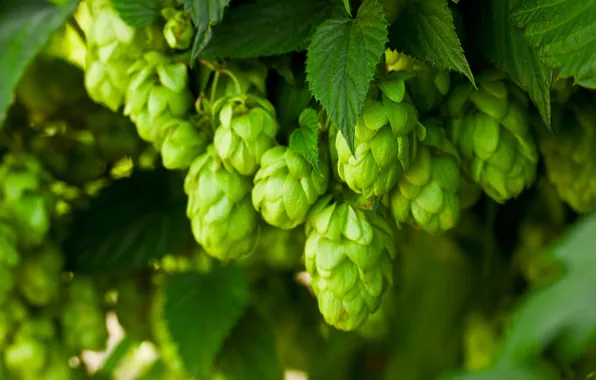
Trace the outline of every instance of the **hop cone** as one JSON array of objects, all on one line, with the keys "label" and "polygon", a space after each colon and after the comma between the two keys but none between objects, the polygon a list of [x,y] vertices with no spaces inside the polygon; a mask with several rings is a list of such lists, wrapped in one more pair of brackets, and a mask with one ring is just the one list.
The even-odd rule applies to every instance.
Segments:
[{"label": "hop cone", "polygon": [[62,253],[58,247],[48,243],[34,252],[22,258],[21,263],[18,268],[17,283],[17,287],[28,303],[39,307],[48,305],[55,300],[59,294],[60,286],[60,274],[62,270],[64,259]]},{"label": "hop cone", "polygon": [[163,29],[163,33],[168,46],[173,49],[185,50],[189,48],[193,40],[194,34],[194,28],[189,14],[181,10],[179,11],[172,8],[165,8],[162,12],[167,21]]},{"label": "hop cone", "polygon": [[305,221],[309,209],[326,190],[329,182],[328,169],[325,160],[321,160],[322,173],[318,173],[308,161],[302,156],[285,146],[276,146],[266,151],[261,158],[261,166],[254,178],[254,187],[252,191],[252,201],[256,210],[260,212],[266,222],[273,226],[285,229],[292,229]]},{"label": "hop cone", "polygon": [[192,96],[188,87],[188,74],[186,66],[182,63],[171,62],[166,56],[157,52],[149,52],[130,68],[131,80],[126,95],[126,102],[124,114],[130,117],[136,125],[139,136],[159,148],[162,154],[162,161],[165,168],[172,169],[186,169],[194,159],[206,149],[208,139],[205,131],[199,131],[189,122],[183,119],[189,111],[192,105]]},{"label": "hop cone", "polygon": [[255,246],[258,236],[258,215],[251,202],[251,193],[252,185],[250,177],[245,177],[226,169],[211,145],[206,153],[200,156],[193,162],[185,179],[185,191],[189,198],[187,208],[187,215],[191,222],[193,234],[197,242],[202,245],[207,253],[216,258],[223,260],[237,259],[251,252]]},{"label": "hop cone", "polygon": [[385,215],[385,208],[379,213],[361,209],[345,201],[341,202],[335,201],[331,194],[320,199],[311,210],[306,225],[307,240],[305,248],[305,266],[311,277],[311,286],[318,299],[319,308],[326,322],[342,330],[354,330],[363,324],[369,316],[379,308],[382,297],[393,278],[391,261],[396,255],[392,226]]},{"label": "hop cone", "polygon": [[361,194],[367,198],[371,196],[381,196],[389,192],[395,185],[402,170],[410,166],[416,150],[416,139],[414,131],[417,126],[417,112],[413,106],[403,101],[405,94],[405,84],[399,73],[394,73],[392,77],[380,85],[383,93],[382,100],[368,99],[364,106],[362,113],[355,127],[355,134],[354,138],[355,154],[351,152],[343,135],[340,131],[336,137],[336,146],[338,154],[338,174],[354,192]]},{"label": "hop cone", "polygon": [[559,196],[577,212],[588,212],[596,208],[596,112],[591,104],[582,104],[580,99],[575,99],[573,109],[568,112],[560,108],[555,108],[553,114],[553,126],[557,132],[557,136],[545,130],[540,134],[539,145],[544,158],[547,179],[555,186]]},{"label": "hop cone", "polygon": [[224,165],[230,170],[234,170],[243,175],[253,175],[257,170],[262,156],[270,148],[275,145],[275,138],[279,128],[273,105],[268,100],[252,95],[244,95],[240,96],[223,98],[213,106],[218,112],[219,125],[215,131],[214,144],[216,150]]},{"label": "hop cone", "polygon": [[398,184],[390,194],[390,201],[392,214],[398,224],[407,223],[417,226],[430,233],[437,233],[448,230],[456,225],[460,216],[460,200],[459,196],[460,182],[459,156],[455,148],[449,141],[441,128],[429,122],[426,126],[426,136],[411,167],[401,174]]},{"label": "hop cone", "polygon": [[4,201],[4,205],[12,216],[14,224],[19,236],[19,244],[29,247],[42,244],[51,226],[51,221],[56,202],[56,197],[51,191],[49,187],[53,177],[43,168],[41,162],[34,156],[27,154],[6,154],[0,167],[0,195]]},{"label": "hop cone", "polygon": [[526,109],[527,99],[521,92],[498,79],[489,78],[479,83],[479,89],[475,90],[471,84],[460,84],[454,89],[448,101],[449,113],[453,116],[451,120],[451,139],[461,153],[464,172],[474,181],[480,185],[487,194],[496,201],[502,203],[508,199],[517,197],[523,190],[531,185],[535,178],[538,155],[534,139],[530,133],[528,117]]},{"label": "hop cone", "polygon": [[102,298],[95,284],[91,278],[75,276],[68,289],[68,298],[66,303],[62,309],[62,321],[64,325],[69,327],[62,333],[65,343],[71,351],[78,352],[84,350],[90,350],[99,351],[104,350],[107,342],[108,334],[105,322],[105,312],[102,308]]},{"label": "hop cone", "polygon": [[128,68],[140,57],[145,47],[153,45],[159,46],[163,44],[161,33],[157,35],[150,26],[140,29],[135,29],[126,24],[113,8],[109,0],[90,0],[89,4],[91,17],[89,28],[86,37],[87,48],[85,82],[85,86],[90,97],[96,102],[105,105],[113,111],[117,111],[123,103],[124,97],[130,77],[127,72]]}]

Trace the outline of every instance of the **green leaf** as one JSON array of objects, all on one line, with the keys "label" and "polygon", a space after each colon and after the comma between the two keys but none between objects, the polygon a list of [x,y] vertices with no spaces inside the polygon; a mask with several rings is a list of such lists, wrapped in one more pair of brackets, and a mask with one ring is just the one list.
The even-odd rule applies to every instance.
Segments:
[{"label": "green leaf", "polygon": [[566,270],[563,276],[548,287],[532,293],[518,306],[504,340],[500,360],[504,363],[514,363],[535,359],[552,343],[558,343],[567,357],[576,358],[582,354],[588,344],[596,340],[596,304],[592,301],[596,292],[596,277],[593,269],[596,265],[596,255],[594,255],[594,233],[596,229],[596,213],[593,213],[569,229],[567,235],[557,242],[552,251],[552,257],[563,264]]},{"label": "green leaf", "polygon": [[[152,259],[158,259],[170,253],[192,236],[186,213],[186,199],[171,197],[169,186],[173,175],[164,171],[136,171],[129,177],[115,181],[102,191],[91,203],[89,208],[74,215],[70,235],[64,244],[67,266],[70,270],[85,272],[116,271],[146,268]],[[177,181],[174,185],[181,186]]]},{"label": "green leaf", "polygon": [[320,165],[320,160],[318,146],[318,136],[319,124],[317,112],[311,108],[307,108],[301,112],[299,119],[300,128],[295,130],[290,137],[290,149],[303,156],[313,167],[317,173],[321,174]]},{"label": "green leaf", "polygon": [[165,284],[165,295],[164,316],[173,341],[178,347],[178,351],[183,362],[190,375],[197,378],[202,378],[211,372],[216,356],[245,310],[248,300],[248,290],[246,280],[241,270],[233,266],[229,266],[224,268],[215,270],[209,274],[189,273],[180,274],[168,277]]},{"label": "green leaf", "polygon": [[212,26],[217,24],[222,20],[225,9],[229,4],[231,0],[184,0],[184,7],[186,12],[190,14],[197,30],[191,53],[191,61],[194,61],[202,52],[209,43],[212,37]]},{"label": "green leaf", "polygon": [[388,24],[383,6],[376,0],[364,0],[359,8],[355,19],[347,18],[330,19],[317,28],[308,49],[306,68],[309,87],[313,95],[325,108],[345,138],[352,152],[354,151],[354,132],[356,123],[364,104],[370,83],[374,76],[376,66],[384,51],[387,40],[387,28]]},{"label": "green leaf", "polygon": [[277,82],[278,84],[273,101],[276,109],[276,115],[282,131],[289,131],[299,124],[299,118],[301,113],[311,104],[312,98],[310,91],[306,85],[299,87],[292,85],[283,80]]},{"label": "green leaf", "polygon": [[392,25],[390,35],[391,42],[398,50],[402,50],[407,54],[443,69],[455,70],[463,74],[475,85],[475,81],[457,35],[455,28],[452,14],[448,6],[447,0],[409,0],[407,4],[397,21]]},{"label": "green leaf", "polygon": [[351,16],[352,16],[350,1],[351,0],[343,0],[343,3],[347,13]]},{"label": "green leaf", "polygon": [[213,38],[204,51],[205,56],[240,58],[264,57],[279,55],[291,52],[304,50],[308,45],[310,38],[316,27],[324,21],[328,15],[333,3],[329,1],[311,0],[259,0],[229,10],[220,24],[213,28]]},{"label": "green leaf", "polygon": [[525,27],[525,38],[533,46],[538,47],[538,54],[548,65],[560,69],[559,74],[560,78],[574,77],[576,84],[596,90],[596,1],[560,0],[556,1],[536,0],[524,0],[511,11],[511,20],[517,27]]},{"label": "green leaf", "polygon": [[124,21],[129,25],[133,27],[142,27],[150,24],[160,17],[161,6],[158,0],[112,0],[112,4],[114,8],[119,14],[123,21]]},{"label": "green leaf", "polygon": [[551,112],[550,89],[554,72],[540,60],[537,54],[536,49],[529,45],[522,35],[522,31],[514,27],[507,21],[508,13],[517,0],[490,0],[490,6],[484,8],[483,18],[479,18],[482,26],[479,42],[480,47],[486,56],[502,71],[507,73],[516,84],[528,93],[531,99],[538,109],[546,125],[551,129]]},{"label": "green leaf", "polygon": [[0,4],[0,73],[2,73],[2,83],[0,87],[0,125],[4,121],[9,105],[14,101],[14,90],[27,66],[36,55],[48,42],[52,33],[59,29],[76,8],[79,2],[75,0],[70,1],[61,7],[57,7],[43,0],[20,1],[16,0],[3,0]]},{"label": "green leaf", "polygon": [[247,313],[242,317],[225,343],[217,359],[217,369],[228,379],[282,380],[284,376],[277,354],[275,337],[273,331],[264,318],[254,311],[249,309]]}]

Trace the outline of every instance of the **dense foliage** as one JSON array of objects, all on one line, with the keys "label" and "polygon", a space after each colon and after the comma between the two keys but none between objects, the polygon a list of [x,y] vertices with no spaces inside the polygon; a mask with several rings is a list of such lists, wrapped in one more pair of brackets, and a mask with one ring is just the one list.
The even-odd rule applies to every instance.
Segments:
[{"label": "dense foliage", "polygon": [[[95,378],[275,380],[297,371],[310,379],[501,380],[589,379],[596,371],[596,249],[596,0],[65,0],[3,1],[0,9],[0,380],[57,380]],[[115,316],[125,335],[114,349],[109,343],[109,319]],[[136,348],[150,346],[157,355],[146,365],[134,358]],[[98,369],[89,361],[89,352],[110,352]],[[136,366],[136,375],[123,374],[123,366]]]}]

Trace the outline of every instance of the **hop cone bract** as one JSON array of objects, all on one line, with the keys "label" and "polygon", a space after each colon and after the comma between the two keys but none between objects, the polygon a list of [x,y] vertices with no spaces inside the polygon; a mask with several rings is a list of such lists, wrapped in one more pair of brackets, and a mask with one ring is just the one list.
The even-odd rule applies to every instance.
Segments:
[{"label": "hop cone bract", "polygon": [[202,245],[208,254],[222,260],[236,259],[250,253],[253,249],[257,241],[259,228],[258,214],[252,205],[251,198],[252,182],[250,177],[242,176],[235,172],[227,170],[215,153],[212,144],[206,153],[196,158],[189,169],[185,181],[185,191],[188,196],[187,215],[191,222],[193,234],[197,242]]},{"label": "hop cone bract", "polygon": [[427,134],[425,139],[419,148],[417,156],[412,166],[401,174],[398,184],[390,194],[391,211],[397,223],[411,223],[430,233],[438,233],[453,228],[459,220],[460,214],[460,181],[459,156],[455,148],[449,141],[440,127],[429,123],[425,125]]},{"label": "hop cone bract", "polygon": [[241,95],[234,97],[224,97],[213,107],[218,110],[218,119],[219,123],[214,136],[214,145],[217,153],[226,167],[234,170],[243,175],[253,175],[257,170],[262,156],[270,148],[275,145],[275,140],[279,127],[273,105],[268,100],[252,95]]},{"label": "hop cone bract", "polygon": [[365,104],[356,126],[354,138],[355,154],[351,152],[342,132],[338,133],[336,137],[336,145],[338,156],[338,174],[354,192],[361,194],[365,197],[376,196],[381,196],[389,192],[395,185],[402,170],[409,167],[415,154],[416,148],[415,128],[417,127],[417,113],[415,108],[404,101],[405,91],[404,80],[396,72],[392,79],[384,82],[381,86],[383,94],[382,100],[368,99]]},{"label": "hop cone bract", "polygon": [[530,132],[527,111],[527,98],[515,88],[498,79],[489,78],[478,82],[478,90],[474,89],[471,84],[460,84],[452,92],[448,101],[449,112],[453,117],[451,121],[451,139],[461,153],[464,172],[474,181],[480,185],[487,194],[496,201],[502,203],[508,199],[517,197],[523,190],[531,185],[535,178],[538,155],[535,142]]},{"label": "hop cone bract", "polygon": [[273,226],[285,229],[291,229],[304,222],[310,208],[327,189],[329,178],[326,160],[321,160],[322,173],[318,173],[304,157],[285,146],[276,146],[266,151],[261,158],[261,166],[254,178],[254,187],[252,191],[252,201],[256,210],[260,212],[266,222]]},{"label": "hop cone bract", "polygon": [[547,179],[555,186],[559,196],[577,212],[588,212],[596,208],[596,112],[592,104],[582,104],[578,98],[571,110],[565,110],[555,107],[553,114],[553,126],[557,135],[545,130],[540,134],[539,145],[544,158]]},{"label": "hop cone bract", "polygon": [[394,231],[385,214],[385,209],[381,206],[380,212],[374,212],[361,209],[345,201],[339,202],[334,200],[331,194],[320,199],[311,210],[306,225],[307,240],[305,248],[305,260],[306,268],[311,277],[311,286],[318,299],[319,308],[326,322],[342,330],[354,330],[363,324],[369,316],[379,308],[382,297],[388,286],[393,281],[392,260],[397,255],[393,235]]}]

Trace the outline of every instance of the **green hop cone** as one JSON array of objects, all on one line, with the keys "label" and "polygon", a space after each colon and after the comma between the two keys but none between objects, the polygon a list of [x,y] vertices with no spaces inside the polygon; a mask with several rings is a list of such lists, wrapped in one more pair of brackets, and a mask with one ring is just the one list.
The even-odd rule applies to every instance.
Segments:
[{"label": "green hop cone", "polygon": [[181,119],[172,118],[165,121],[161,126],[162,130],[166,131],[161,147],[162,161],[164,167],[171,170],[188,168],[194,159],[202,153],[204,153],[209,143],[209,137],[206,129],[198,129],[189,122]]},{"label": "green hop cone", "polygon": [[395,185],[402,170],[410,166],[416,153],[417,142],[415,133],[418,125],[416,108],[404,101],[405,93],[405,85],[400,73],[394,73],[387,81],[381,82],[382,100],[368,99],[365,104],[360,117],[356,125],[354,139],[355,152],[353,156],[341,130],[336,137],[336,147],[338,155],[338,172],[340,177],[355,192],[367,198],[371,196],[381,196],[389,192]]},{"label": "green hop cone", "polygon": [[398,224],[403,223],[408,223],[418,227],[430,233],[439,233],[453,228],[460,219],[460,179],[459,156],[457,151],[447,138],[444,132],[437,123],[430,121],[425,124],[426,130],[426,137],[419,148],[417,156],[413,164],[401,174],[397,185],[390,194],[390,202],[392,214]]},{"label": "green hop cone", "polygon": [[136,124],[139,135],[144,140],[155,144],[159,146],[163,139],[163,135],[167,132],[163,126],[173,118],[182,118],[188,113],[192,106],[192,96],[188,87],[189,79],[186,64],[173,62],[166,56],[156,51],[151,51],[129,68],[128,73],[131,77],[126,93],[124,113]]},{"label": "green hop cone", "polygon": [[185,50],[189,48],[194,38],[194,28],[189,14],[181,10],[179,11],[172,8],[167,8],[162,10],[162,14],[167,21],[163,29],[163,33],[168,46],[173,49]]},{"label": "green hop cone", "polygon": [[140,57],[146,48],[160,48],[164,45],[161,33],[156,33],[152,25],[137,29],[131,27],[124,22],[113,8],[110,0],[92,0],[88,2],[91,19],[86,35],[87,52],[86,56],[85,87],[91,99],[96,102],[104,105],[113,111],[117,111],[123,103],[130,78],[127,72],[128,68]]},{"label": "green hop cone", "polygon": [[573,106],[569,108],[553,107],[553,127],[557,133],[556,135],[542,128],[539,138],[539,144],[544,160],[547,179],[555,186],[560,198],[578,213],[591,212],[596,206],[596,112],[593,105],[582,102],[583,99],[578,97],[572,102]]},{"label": "green hop cone", "polygon": [[273,226],[285,229],[291,229],[304,222],[311,206],[326,192],[329,181],[329,172],[325,158],[321,160],[321,173],[317,172],[314,168],[304,157],[285,146],[276,146],[266,151],[261,158],[261,166],[254,178],[254,187],[252,191],[252,201],[256,210],[260,212],[266,222]]},{"label": "green hop cone", "polygon": [[39,249],[23,257],[17,271],[17,288],[29,304],[40,307],[48,305],[58,297],[60,289],[60,275],[64,262],[64,258],[62,253],[58,247],[51,243],[47,243]]},{"label": "green hop cone", "polygon": [[381,204],[376,212],[365,210],[345,201],[335,201],[333,195],[327,195],[319,200],[313,207],[309,215],[306,225],[307,242],[305,248],[305,266],[311,277],[310,285],[317,297],[320,310],[326,322],[341,330],[353,330],[361,326],[380,306],[382,297],[388,287],[393,281],[392,259],[397,255],[394,240],[394,229],[389,221],[386,210]]},{"label": "green hop cone", "polygon": [[191,222],[192,229],[195,239],[205,250],[208,254],[221,260],[228,260],[237,259],[252,252],[258,239],[259,223],[258,213],[253,207],[251,199],[252,182],[250,177],[242,176],[235,172],[227,170],[215,153],[214,146],[209,145],[207,152],[195,159],[188,172],[185,181],[185,191],[188,196],[187,215]]},{"label": "green hop cone", "polygon": [[230,170],[234,170],[243,175],[253,175],[258,169],[261,158],[266,151],[276,144],[276,137],[279,127],[273,105],[268,100],[252,95],[243,95],[234,97],[221,99],[213,106],[217,113],[217,119],[219,123],[214,136],[214,146],[224,165]]},{"label": "green hop cone", "polygon": [[535,180],[538,155],[535,142],[530,130],[527,112],[527,98],[516,88],[499,79],[486,78],[478,81],[478,90],[474,89],[470,83],[460,84],[454,88],[448,100],[448,111],[452,117],[450,121],[450,137],[460,152],[464,171],[472,180],[480,185],[488,196],[500,203],[516,197]]},{"label": "green hop cone", "polygon": [[53,178],[43,167],[41,163],[36,157],[26,153],[20,154],[5,154],[0,169],[0,193],[4,201],[4,205],[12,216],[14,224],[19,236],[19,243],[26,247],[41,245],[49,231],[53,214],[57,200],[55,195],[50,191],[50,185]]},{"label": "green hop cone", "polygon": [[73,352],[79,352],[85,350],[101,351],[104,350],[107,342],[108,336],[105,320],[105,312],[102,308],[102,298],[92,278],[82,277],[76,275],[68,286],[66,303],[62,308],[62,323],[69,328],[63,332],[64,343]]}]

